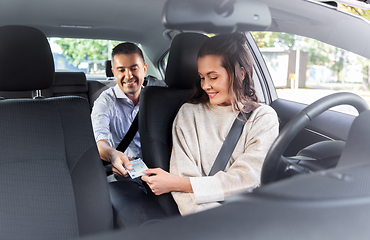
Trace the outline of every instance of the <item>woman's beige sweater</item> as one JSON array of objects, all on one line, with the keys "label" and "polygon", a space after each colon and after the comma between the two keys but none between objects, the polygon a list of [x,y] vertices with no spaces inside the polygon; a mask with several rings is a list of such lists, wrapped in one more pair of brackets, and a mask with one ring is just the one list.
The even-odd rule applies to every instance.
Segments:
[{"label": "woman's beige sweater", "polygon": [[226,137],[237,115],[233,110],[231,106],[226,107],[222,106],[206,104],[193,104],[187,103],[182,106],[177,115],[173,125],[173,146],[170,164],[170,172],[175,175],[190,178],[191,185],[194,193],[172,192],[174,198],[182,215],[193,213],[214,207],[219,205],[218,201],[222,201],[235,194],[245,192],[250,192],[260,184],[260,175],[263,161],[272,143],[278,134],[278,119],[276,113],[270,106],[262,105],[254,110],[244,127],[242,134],[240,138],[229,162],[226,167],[225,171],[220,171],[213,176],[207,176]]}]

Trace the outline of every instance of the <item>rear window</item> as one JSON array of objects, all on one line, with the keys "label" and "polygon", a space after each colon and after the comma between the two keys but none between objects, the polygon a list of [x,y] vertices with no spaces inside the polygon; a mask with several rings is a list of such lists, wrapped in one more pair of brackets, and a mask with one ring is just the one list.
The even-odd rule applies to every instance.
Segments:
[{"label": "rear window", "polygon": [[85,73],[88,77],[106,79],[105,68],[105,60],[110,59],[112,49],[121,41],[90,39],[60,38],[49,38],[49,42],[52,50],[54,61],[56,71],[81,71]]},{"label": "rear window", "polygon": [[[106,79],[105,66],[105,61],[111,59],[111,53],[113,48],[120,43],[125,41],[104,40],[94,39],[59,38],[48,38],[52,50],[54,61],[56,71],[74,71],[85,72],[87,79]],[[160,78],[160,74],[153,64],[149,59],[140,44],[136,43],[142,50],[144,55],[145,61],[148,65],[147,74]]]}]

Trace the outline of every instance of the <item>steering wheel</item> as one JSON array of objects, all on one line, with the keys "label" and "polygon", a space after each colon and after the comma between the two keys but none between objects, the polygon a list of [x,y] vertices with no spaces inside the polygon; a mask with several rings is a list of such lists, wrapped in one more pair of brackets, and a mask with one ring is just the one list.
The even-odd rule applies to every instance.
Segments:
[{"label": "steering wheel", "polygon": [[271,146],[266,156],[262,167],[261,178],[261,184],[266,184],[286,177],[285,171],[289,163],[286,157],[283,156],[284,151],[298,133],[306,127],[313,119],[326,110],[332,107],[345,104],[353,106],[360,113],[368,109],[368,105],[365,100],[357,95],[350,93],[343,92],[341,93],[337,93],[321,98],[305,108],[289,121],[282,130]]}]

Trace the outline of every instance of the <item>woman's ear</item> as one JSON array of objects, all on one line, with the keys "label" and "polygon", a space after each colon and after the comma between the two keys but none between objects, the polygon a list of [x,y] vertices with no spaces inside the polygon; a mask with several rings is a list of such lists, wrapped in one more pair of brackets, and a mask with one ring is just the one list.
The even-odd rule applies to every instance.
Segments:
[{"label": "woman's ear", "polygon": [[235,72],[237,77],[241,79],[244,79],[246,75],[246,72],[243,66],[242,68],[238,63],[235,68]]},{"label": "woman's ear", "polygon": [[244,79],[246,75],[246,71],[244,67],[240,67],[241,71],[242,79]]}]

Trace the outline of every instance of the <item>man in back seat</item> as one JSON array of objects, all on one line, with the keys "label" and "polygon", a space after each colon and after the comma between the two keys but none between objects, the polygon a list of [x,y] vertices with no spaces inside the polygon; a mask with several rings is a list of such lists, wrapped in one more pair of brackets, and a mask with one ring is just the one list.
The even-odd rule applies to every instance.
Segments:
[{"label": "man in back seat", "polygon": [[127,42],[117,45],[112,52],[112,71],[116,80],[117,84],[113,87],[106,90],[100,95],[94,103],[91,115],[94,133],[100,155],[102,159],[112,163],[112,167],[113,173],[117,176],[127,176],[127,172],[124,166],[128,169],[132,169],[130,158],[142,158],[139,133],[137,132],[135,136],[125,152],[118,151],[116,148],[127,133],[139,110],[139,98],[147,68],[141,49],[132,43]]}]

